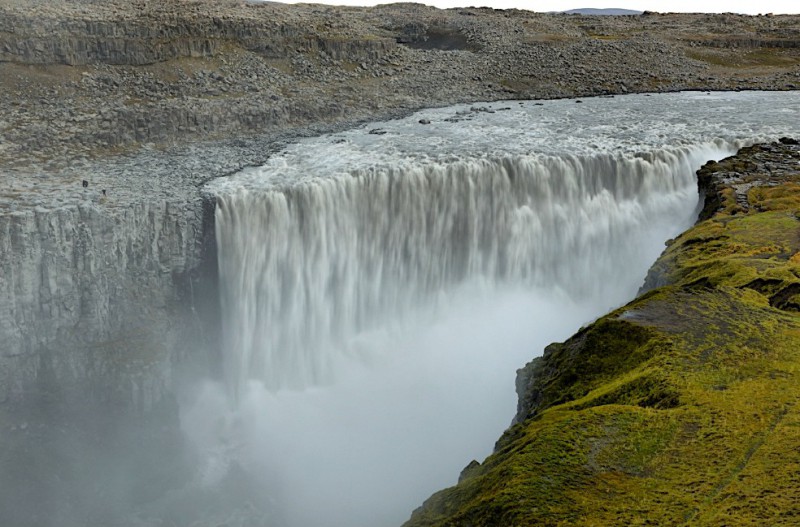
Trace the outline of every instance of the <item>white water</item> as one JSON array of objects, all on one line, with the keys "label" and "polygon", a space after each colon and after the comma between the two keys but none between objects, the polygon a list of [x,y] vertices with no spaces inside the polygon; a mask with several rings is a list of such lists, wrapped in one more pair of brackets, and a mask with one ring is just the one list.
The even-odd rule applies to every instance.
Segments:
[{"label": "white water", "polygon": [[[665,242],[690,224],[698,201],[693,173],[707,159],[723,157],[745,143],[798,132],[798,95],[754,94],[681,94],[551,102],[491,104],[498,112],[468,112],[468,106],[427,111],[406,119],[301,142],[274,156],[266,166],[214,182],[209,188],[218,198],[217,227],[224,330],[224,386],[206,382],[192,404],[184,405],[184,424],[205,459],[203,478],[209,484],[219,481],[234,462],[251,473],[276,525],[299,527],[398,525],[430,492],[454,482],[459,470],[472,459],[485,457],[514,412],[513,373],[551,341],[564,339],[584,323],[632,297]],[[387,131],[382,135],[365,133],[374,127]]]},{"label": "white water", "polygon": [[245,189],[218,197],[217,219],[226,342],[225,368],[227,384],[238,393],[248,379],[260,379],[269,389],[300,388],[331,383],[335,378],[333,368],[338,358],[360,352],[352,340],[362,332],[385,327],[442,295],[447,296],[461,284],[477,282],[492,291],[502,284],[529,287],[556,287],[565,290],[571,298],[601,298],[618,290],[629,299],[639,284],[626,283],[627,271],[618,279],[620,266],[635,264],[639,278],[651,261],[652,253],[642,260],[640,246],[653,236],[652,228],[674,224],[685,228],[696,202],[692,167],[719,152],[707,149],[660,151],[650,161],[635,157],[604,155],[592,158],[519,156],[494,159],[466,159],[451,163],[403,163],[398,166],[354,170],[352,174],[312,180],[282,191]]}]

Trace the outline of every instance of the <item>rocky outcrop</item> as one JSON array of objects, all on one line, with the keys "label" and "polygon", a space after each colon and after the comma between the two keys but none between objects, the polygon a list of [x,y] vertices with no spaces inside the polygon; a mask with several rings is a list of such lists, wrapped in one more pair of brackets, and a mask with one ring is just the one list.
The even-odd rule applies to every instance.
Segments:
[{"label": "rocky outcrop", "polygon": [[38,208],[0,215],[0,302],[0,333],[4,336],[0,355],[0,382],[2,399],[16,398],[42,390],[44,382],[49,390],[74,388],[89,379],[106,384],[105,388],[145,409],[170,386],[170,365],[187,328],[198,328],[187,319],[193,306],[190,274],[199,264],[202,212],[199,202],[157,200],[128,203],[117,209],[107,199],[54,209]]},{"label": "rocky outcrop", "polygon": [[[790,138],[782,138],[778,144],[760,144],[741,149],[739,155],[725,159],[719,162],[709,161],[697,173],[698,185],[703,205],[699,213],[699,221],[708,220],[718,213],[737,214],[750,212],[751,205],[760,211],[761,204],[750,204],[750,191],[761,192],[760,189],[783,185],[794,178],[797,168],[787,161],[792,158],[797,140]],[[639,295],[675,281],[670,272],[674,265],[662,258],[652,266],[639,293]],[[671,245],[674,240],[669,240],[666,245]]]},{"label": "rocky outcrop", "polygon": [[313,53],[324,52],[335,58],[350,60],[377,60],[395,44],[393,39],[368,38],[338,38],[321,34],[300,21],[294,22],[271,18],[276,9],[266,5],[250,11],[250,16],[231,16],[231,8],[237,4],[222,3],[226,8],[209,10],[207,5],[194,4],[149,6],[143,9],[129,9],[112,4],[104,6],[95,4],[91,12],[66,9],[40,11],[36,9],[15,11],[0,22],[0,60],[30,64],[64,64],[74,66],[100,63],[114,65],[143,65],[183,58],[211,57],[223,54],[226,47],[237,46],[273,58],[285,57],[301,48]]},{"label": "rocky outcrop", "polygon": [[800,218],[800,149],[793,139],[778,143],[744,148],[737,156],[707,165],[698,172],[711,204],[697,225],[674,240],[656,263],[663,284],[585,328],[563,344],[549,345],[544,354],[518,372],[519,409],[513,426],[499,439],[494,453],[481,464],[471,464],[454,487],[435,494],[413,514],[406,526],[619,525],[635,523],[709,525],[750,525],[791,522],[800,498],[793,466],[799,445],[798,368],[800,361],[800,240],[797,235]]}]

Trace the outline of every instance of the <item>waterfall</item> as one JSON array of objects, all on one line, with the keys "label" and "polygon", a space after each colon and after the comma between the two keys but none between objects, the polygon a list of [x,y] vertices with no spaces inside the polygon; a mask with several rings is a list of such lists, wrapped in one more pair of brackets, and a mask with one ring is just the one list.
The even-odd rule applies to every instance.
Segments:
[{"label": "waterfall", "polygon": [[558,287],[575,299],[597,296],[616,285],[615,277],[628,280],[628,264],[639,259],[641,236],[652,236],[652,225],[669,224],[672,230],[688,226],[697,202],[694,172],[708,158],[718,158],[732,150],[712,144],[665,148],[642,154],[476,156],[437,162],[414,159],[294,182],[219,190],[216,217],[223,318],[225,382],[235,395],[249,379],[259,380],[272,390],[312,386],[330,381],[333,361],[349,353],[348,342],[361,332],[384,325],[469,281],[489,286]]},{"label": "waterfall", "polygon": [[744,93],[685,93],[535,102],[520,101],[430,109],[406,118],[298,141],[271,155],[264,165],[214,180],[203,189],[217,199],[216,221],[223,323],[224,382],[205,381],[182,406],[181,423],[198,454],[201,489],[225,488],[245,470],[248,501],[280,527],[386,527],[399,524],[433,491],[454,484],[460,470],[472,459],[482,460],[515,413],[514,372],[552,342],[565,340],[582,325],[633,298],[666,241],[686,229],[696,218],[698,196],[693,173],[706,161],[730,155],[743,145],[797,133],[798,94]]}]

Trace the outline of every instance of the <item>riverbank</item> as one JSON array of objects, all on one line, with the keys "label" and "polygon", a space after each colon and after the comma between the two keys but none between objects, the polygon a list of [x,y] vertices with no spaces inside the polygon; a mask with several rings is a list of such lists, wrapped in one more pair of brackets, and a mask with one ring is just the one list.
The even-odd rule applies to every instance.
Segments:
[{"label": "riverbank", "polygon": [[412,4],[396,4],[367,8],[232,2],[45,2],[26,0],[0,5],[0,146],[0,167],[20,173],[49,173],[140,148],[162,149],[200,141],[256,139],[262,147],[287,136],[304,135],[410,113],[416,109],[475,101],[575,97],[609,94],[687,90],[785,90],[800,87],[800,23],[797,16],[767,16],[656,14],[608,17],[551,14],[481,8],[441,10]]}]

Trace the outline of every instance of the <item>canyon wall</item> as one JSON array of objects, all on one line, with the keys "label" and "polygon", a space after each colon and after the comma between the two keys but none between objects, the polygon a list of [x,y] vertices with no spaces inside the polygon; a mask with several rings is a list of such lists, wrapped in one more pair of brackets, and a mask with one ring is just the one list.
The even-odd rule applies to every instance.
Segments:
[{"label": "canyon wall", "polygon": [[200,264],[203,215],[200,199],[141,201],[117,208],[90,201],[55,209],[38,208],[0,215],[0,333],[4,336],[0,355],[0,398],[15,398],[46,390],[86,389],[87,380],[98,383],[105,390],[146,409],[170,385],[170,366],[192,333],[204,331],[195,311],[195,275]]},{"label": "canyon wall", "polygon": [[[550,98],[682,90],[795,89],[800,83],[797,16],[751,17],[732,15],[645,15],[637,17],[590,17],[472,8],[443,11],[412,4],[357,8],[229,1],[17,0],[0,4],[0,430],[0,489],[0,523],[10,525],[109,525],[130,504],[153,501],[193,477],[186,468],[174,391],[178,367],[219,375],[217,269],[212,225],[213,207],[197,190],[209,179],[264,162],[281,141],[404,114],[420,108],[469,101]],[[652,412],[675,405],[673,377],[656,372],[578,403],[591,408],[597,400],[631,403]],[[611,443],[586,443],[590,469],[641,478],[648,466],[607,456],[616,437],[636,437],[624,418],[612,423]],[[432,525],[452,512],[449,503],[469,503],[462,493],[455,502],[432,500],[413,522]],[[494,482],[491,462],[464,474],[473,498]],[[517,435],[533,419],[527,411],[499,447],[529,445]],[[749,288],[784,297],[797,287],[778,289],[772,277]],[[693,440],[707,414],[699,414],[675,435]],[[551,357],[574,358],[581,346],[567,345],[550,350]],[[555,473],[540,495],[551,495],[552,481],[570,472],[546,459]],[[495,524],[509,526],[508,515],[478,512],[470,518],[500,518]],[[537,459],[521,468],[514,463],[501,480],[540,465]],[[777,378],[793,380],[794,370],[772,368]],[[780,411],[760,416],[779,427]],[[108,159],[122,159],[113,170],[104,170]],[[655,387],[656,399],[637,395]],[[635,335],[641,343],[651,335],[644,330]],[[670,424],[637,414],[633,418],[653,422]],[[727,386],[735,381],[721,378],[714,386]]]}]

